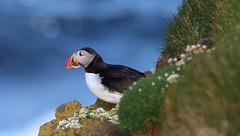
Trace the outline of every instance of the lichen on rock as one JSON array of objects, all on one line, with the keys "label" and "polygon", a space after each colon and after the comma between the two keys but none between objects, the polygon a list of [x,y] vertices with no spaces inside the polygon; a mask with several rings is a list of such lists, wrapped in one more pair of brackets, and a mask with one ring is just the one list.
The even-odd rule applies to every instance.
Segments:
[{"label": "lichen on rock", "polygon": [[95,110],[100,107],[107,111],[110,111],[111,109],[116,107],[116,104],[108,103],[104,101],[100,100],[102,99],[97,99],[95,104],[88,107],[85,107],[90,110]]},{"label": "lichen on rock", "polygon": [[72,116],[72,114],[80,110],[82,107],[80,103],[76,101],[75,101],[65,104],[60,105],[57,109],[56,107],[55,113],[55,117],[59,119],[60,120],[66,119]]},{"label": "lichen on rock", "polygon": [[[90,135],[111,136],[125,136],[129,135],[121,130],[116,123],[117,122],[112,121],[115,117],[113,112],[110,110],[117,106],[114,104],[107,103],[99,99],[98,98],[95,104],[85,108],[83,108],[79,102],[75,101],[69,102],[70,103],[60,105],[55,111],[55,117],[57,118],[41,126],[40,129],[39,136],[86,136]],[[83,120],[79,116],[79,112],[84,113],[80,110],[92,111],[88,113],[92,113],[96,114],[95,118],[86,118]],[[110,115],[110,116],[112,120],[109,121],[102,118],[106,113]],[[69,124],[63,128],[62,128],[58,126],[65,123]],[[98,111],[101,114],[97,116]],[[88,117],[94,116],[89,114]],[[102,112],[104,111],[104,115]]]}]

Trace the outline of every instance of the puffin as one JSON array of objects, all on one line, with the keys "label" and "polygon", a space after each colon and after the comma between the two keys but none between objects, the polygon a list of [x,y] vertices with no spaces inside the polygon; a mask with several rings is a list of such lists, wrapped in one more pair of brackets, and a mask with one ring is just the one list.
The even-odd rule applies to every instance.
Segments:
[{"label": "puffin", "polygon": [[78,68],[83,67],[85,70],[85,75],[86,83],[91,92],[97,97],[102,100],[106,102],[117,104],[119,103],[121,98],[123,95],[124,90],[126,90],[135,82],[141,78],[145,77],[144,73],[138,71],[132,68],[126,66],[120,65],[114,65],[105,63],[100,55],[93,49],[89,47],[85,47],[85,48],[80,49],[75,52],[71,55],[67,61],[66,66],[67,70],[69,68]]}]

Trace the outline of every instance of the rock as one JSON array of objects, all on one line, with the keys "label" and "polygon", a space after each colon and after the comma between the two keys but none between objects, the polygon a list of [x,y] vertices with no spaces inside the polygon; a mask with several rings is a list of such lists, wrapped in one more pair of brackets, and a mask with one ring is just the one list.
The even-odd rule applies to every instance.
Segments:
[{"label": "rock", "polygon": [[[55,111],[55,115],[56,119],[50,121],[50,122],[46,123],[40,127],[39,135],[37,136],[87,136],[91,135],[104,136],[126,136],[130,135],[126,133],[121,130],[118,125],[106,120],[102,120],[97,118],[91,118],[80,122],[82,125],[82,127],[77,129],[69,128],[63,130],[61,129],[57,129],[57,127],[59,123],[59,121],[68,119],[68,118],[73,116],[73,113],[80,111],[82,107],[80,103],[76,101],[73,101],[66,104],[63,104],[58,107]],[[94,110],[100,107],[104,108],[107,112],[113,108],[117,106],[114,104],[107,103],[99,99],[98,99],[95,104],[85,108],[87,108],[93,110]]]},{"label": "rock", "polygon": [[57,136],[61,135],[62,136],[68,135],[69,136],[129,136],[122,131],[120,129],[117,125],[106,120],[96,119],[98,118],[94,118],[92,119],[88,119],[82,122],[82,128],[78,129],[70,129],[62,130],[56,129],[52,132],[54,132],[54,136],[56,135]]},{"label": "rock", "polygon": [[92,110],[95,110],[100,107],[101,107],[106,111],[112,110],[111,109],[116,107],[116,104],[109,103],[105,102],[100,99],[97,99],[96,103],[95,104],[85,108]]},{"label": "rock", "polygon": [[156,64],[156,70],[160,69],[168,65],[168,59],[171,57],[159,57],[159,58]]},{"label": "rock", "polygon": [[144,74],[146,76],[148,76],[152,74],[152,72],[150,71],[145,71]]},{"label": "rock", "polygon": [[75,101],[71,102],[68,102],[70,103],[60,105],[57,109],[56,107],[55,113],[55,117],[59,120],[63,120],[66,119],[70,117],[72,117],[73,113],[77,112],[78,111],[82,108],[83,108],[79,102]]},{"label": "rock", "polygon": [[214,47],[213,41],[211,40],[211,36],[208,36],[210,37],[200,39],[197,44],[205,45],[208,47],[206,48],[210,48]]},{"label": "rock", "polygon": [[131,132],[132,136],[159,136],[160,135],[159,131],[160,133],[160,126],[158,125],[154,125],[152,126],[147,130],[146,131],[141,133],[137,132],[132,132],[132,134]]},{"label": "rock", "polygon": [[53,130],[55,130],[57,128],[58,124],[59,121],[56,119],[55,119],[51,121],[47,123],[46,123],[40,127],[39,135],[37,136],[53,136],[54,132],[53,134]]}]

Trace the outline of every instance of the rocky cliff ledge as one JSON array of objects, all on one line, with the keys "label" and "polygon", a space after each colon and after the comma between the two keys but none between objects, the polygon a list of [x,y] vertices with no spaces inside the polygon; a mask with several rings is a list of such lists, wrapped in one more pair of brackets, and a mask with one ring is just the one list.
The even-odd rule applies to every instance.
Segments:
[{"label": "rocky cliff ledge", "polygon": [[[72,117],[77,113],[83,108],[80,103],[76,101],[73,101],[66,104],[63,104],[58,107],[55,111],[55,115],[56,119],[50,120],[52,121],[46,123],[40,127],[39,136],[90,136],[94,135],[101,136],[127,136],[130,134],[127,134],[120,129],[118,125],[112,122],[98,118],[89,118],[83,121],[80,120],[76,121],[81,123],[81,127],[77,128],[73,128],[59,129],[59,122],[66,120]],[[97,110],[95,109],[102,107],[105,111],[109,111],[113,108],[117,106],[116,105],[107,103],[102,101],[98,98],[95,104],[88,107],[85,107],[89,110]]]}]

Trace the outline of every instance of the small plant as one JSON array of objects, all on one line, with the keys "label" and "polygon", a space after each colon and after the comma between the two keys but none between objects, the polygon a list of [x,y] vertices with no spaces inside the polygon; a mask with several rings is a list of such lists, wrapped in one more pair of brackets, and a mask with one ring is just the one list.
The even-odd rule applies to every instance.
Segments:
[{"label": "small plant", "polygon": [[66,120],[59,121],[59,126],[58,124],[57,129],[75,128],[81,128],[82,126],[80,122],[90,118],[98,118],[102,119],[107,120],[116,124],[118,124],[118,119],[117,110],[118,109],[114,108],[110,111],[106,111],[102,108],[98,108],[95,110],[88,110],[87,108],[83,108],[78,112],[73,114],[73,117],[71,117]]}]

